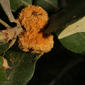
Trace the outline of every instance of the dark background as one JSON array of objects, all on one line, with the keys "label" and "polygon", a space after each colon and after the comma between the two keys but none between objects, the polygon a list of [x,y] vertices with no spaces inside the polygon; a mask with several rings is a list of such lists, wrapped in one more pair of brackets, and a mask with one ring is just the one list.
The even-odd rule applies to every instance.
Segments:
[{"label": "dark background", "polygon": [[84,80],[85,82],[85,72],[84,67],[85,67],[84,63],[85,65],[85,60],[84,55],[76,54],[71,52],[64,48],[58,40],[59,39],[54,38],[55,43],[54,46],[54,47],[51,52],[48,53],[43,55],[37,63],[35,73],[32,79],[28,84],[29,85],[83,85],[85,84]]}]

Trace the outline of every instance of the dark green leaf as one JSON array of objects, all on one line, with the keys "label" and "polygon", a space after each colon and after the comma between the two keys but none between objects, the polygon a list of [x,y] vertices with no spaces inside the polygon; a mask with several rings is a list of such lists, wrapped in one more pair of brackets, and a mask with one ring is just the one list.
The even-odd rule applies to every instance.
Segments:
[{"label": "dark green leaf", "polygon": [[10,4],[11,4],[12,11],[14,11],[14,12],[22,7],[26,6],[30,4],[32,4],[32,0],[10,0]]},{"label": "dark green leaf", "polygon": [[76,53],[83,53],[81,54],[85,53],[85,41],[84,43],[85,39],[85,33],[83,32],[81,33],[76,33],[72,35],[68,36],[64,38],[60,39],[61,42],[64,46],[65,47],[71,51],[75,52]]},{"label": "dark green leaf", "polygon": [[[77,19],[76,20],[74,19],[75,21],[72,20],[70,24],[66,26],[62,32],[58,35],[58,39],[59,38],[61,42],[64,46],[65,47],[70,50],[77,53],[85,53],[85,43],[84,45],[85,37],[84,39],[85,35],[84,33],[85,31],[84,27],[85,29],[85,22],[84,24],[85,20],[85,17]],[[85,9],[85,5],[82,3],[85,3],[80,1],[80,0],[78,0],[78,6],[77,6],[79,9],[77,12],[75,9],[76,12],[71,12],[73,15],[75,13],[75,16],[72,17],[74,18],[78,16],[81,15],[79,16],[84,16],[82,8]],[[81,8],[80,6],[81,3]],[[76,8],[77,9],[76,7],[74,9]]]},{"label": "dark green leaf", "polygon": [[63,45],[68,49],[74,52],[79,53],[85,53],[85,42],[84,44],[85,38],[85,28],[84,30],[85,26],[85,22],[83,21],[85,21],[85,17],[84,17],[80,19],[79,20],[72,24],[67,26],[60,34],[58,37]]},{"label": "dark green leaf", "polygon": [[59,9],[58,6],[58,0],[35,0],[34,4],[37,5],[38,5],[44,8],[46,11],[50,12],[54,12],[58,10]]},{"label": "dark green leaf", "polygon": [[32,59],[36,56],[36,54],[26,53],[21,51],[17,48],[12,48],[6,53],[6,57],[9,62],[10,66],[13,67],[12,69],[8,70],[7,75],[8,75],[9,81],[4,84],[1,85],[26,85],[32,77],[34,73],[36,63],[37,62]]}]

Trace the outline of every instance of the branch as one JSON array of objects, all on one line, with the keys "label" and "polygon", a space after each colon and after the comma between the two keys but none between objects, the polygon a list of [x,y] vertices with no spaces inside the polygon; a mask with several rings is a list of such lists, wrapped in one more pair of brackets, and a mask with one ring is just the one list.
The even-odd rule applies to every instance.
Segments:
[{"label": "branch", "polygon": [[19,22],[16,21],[17,25],[16,27],[9,27],[5,30],[1,30],[0,33],[0,43],[6,43],[10,40],[16,39],[16,38],[23,30]]}]

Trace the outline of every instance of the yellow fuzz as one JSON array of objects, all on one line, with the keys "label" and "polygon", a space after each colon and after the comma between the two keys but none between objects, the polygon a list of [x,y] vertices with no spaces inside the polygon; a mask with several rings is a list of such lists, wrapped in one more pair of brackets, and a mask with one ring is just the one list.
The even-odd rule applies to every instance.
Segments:
[{"label": "yellow fuzz", "polygon": [[25,7],[27,8],[22,9],[20,14],[18,20],[25,29],[19,36],[19,42],[18,40],[19,44],[19,48],[23,50],[25,52],[40,53],[46,53],[50,51],[53,47],[54,42],[53,39],[53,35],[45,36],[44,37],[44,32],[41,30],[45,30],[44,28],[48,22],[48,15],[46,11],[40,7],[38,6],[28,5],[30,6]]}]

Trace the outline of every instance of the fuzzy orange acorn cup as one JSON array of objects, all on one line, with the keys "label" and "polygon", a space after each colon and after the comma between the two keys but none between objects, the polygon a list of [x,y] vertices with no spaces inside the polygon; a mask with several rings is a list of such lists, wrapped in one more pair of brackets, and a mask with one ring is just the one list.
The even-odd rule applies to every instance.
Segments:
[{"label": "fuzzy orange acorn cup", "polygon": [[48,17],[48,13],[42,8],[38,6],[28,5],[30,6],[25,7],[27,8],[22,9],[19,15],[19,16],[18,20],[25,29],[19,36],[19,42],[18,40],[19,44],[19,48],[25,52],[40,53],[46,53],[50,51],[53,47],[54,42],[53,39],[53,35],[44,36],[44,32],[40,30],[44,30],[44,28],[48,22],[49,18]]}]

